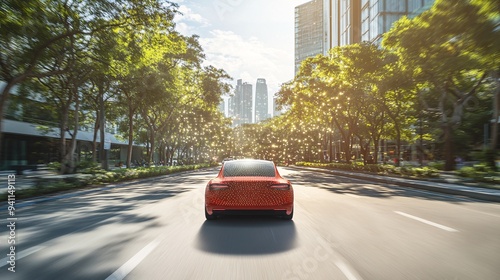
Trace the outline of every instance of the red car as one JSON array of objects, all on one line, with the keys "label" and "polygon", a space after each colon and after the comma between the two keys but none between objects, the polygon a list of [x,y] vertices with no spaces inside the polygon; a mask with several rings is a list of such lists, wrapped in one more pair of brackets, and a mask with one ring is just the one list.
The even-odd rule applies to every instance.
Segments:
[{"label": "red car", "polygon": [[207,220],[212,220],[222,215],[240,214],[272,214],[289,220],[293,218],[294,202],[294,195],[291,182],[281,177],[275,165],[272,161],[259,160],[234,160],[225,162],[220,171],[217,177],[209,181],[205,190],[205,215]]}]

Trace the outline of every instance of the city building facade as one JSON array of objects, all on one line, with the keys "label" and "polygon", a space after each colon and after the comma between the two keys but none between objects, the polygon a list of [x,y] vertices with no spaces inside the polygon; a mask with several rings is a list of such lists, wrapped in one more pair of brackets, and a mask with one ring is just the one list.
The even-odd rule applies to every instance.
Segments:
[{"label": "city building facade", "polygon": [[[36,169],[38,165],[43,165],[60,160],[60,142],[61,135],[58,120],[53,118],[52,112],[45,108],[44,104],[49,102],[38,94],[32,93],[30,98],[22,98],[16,93],[18,89],[14,88],[5,115],[2,120],[2,137],[0,161],[0,170],[7,170]],[[93,151],[94,131],[92,127],[79,126],[76,136],[76,145],[75,154],[78,161],[91,160],[93,152],[97,154],[96,159],[103,152],[107,154],[109,164],[113,164],[126,161],[128,145],[128,141],[120,139],[116,126],[108,124],[104,138],[104,151],[98,151]],[[133,162],[141,158],[143,147],[134,143],[132,157]],[[64,139],[69,142],[72,136],[68,129],[64,134]],[[96,133],[95,138],[96,143],[101,143],[100,134]],[[5,83],[0,81],[0,89]]]},{"label": "city building facade", "polygon": [[295,7],[295,73],[297,73],[302,61],[309,57],[312,57],[318,54],[324,54],[326,50],[324,43],[325,29],[324,20],[325,16],[323,4],[323,0],[314,0]]},{"label": "city building facade", "polygon": [[252,118],[253,114],[253,88],[251,84],[242,81],[242,79],[238,79],[235,90],[234,95],[230,97],[229,102],[229,114],[233,119],[233,126],[237,126],[242,124],[251,123],[253,122]]},{"label": "city building facade", "polygon": [[270,117],[268,111],[269,111],[268,106],[269,101],[268,100],[268,88],[266,82],[266,80],[262,78],[258,78],[256,82],[255,95],[255,122],[257,123],[264,120],[268,119]]},{"label": "city building facade", "polygon": [[297,73],[301,63],[304,59],[321,54],[326,55],[331,48],[353,44],[365,41],[380,45],[383,34],[390,30],[394,22],[403,16],[413,17],[432,7],[434,0],[312,0],[296,7],[295,12],[295,73]]},{"label": "city building facade", "polygon": [[393,24],[403,16],[415,16],[430,8],[433,4],[435,0],[361,0],[361,41],[368,41],[380,45],[382,39],[382,35],[390,30]]}]

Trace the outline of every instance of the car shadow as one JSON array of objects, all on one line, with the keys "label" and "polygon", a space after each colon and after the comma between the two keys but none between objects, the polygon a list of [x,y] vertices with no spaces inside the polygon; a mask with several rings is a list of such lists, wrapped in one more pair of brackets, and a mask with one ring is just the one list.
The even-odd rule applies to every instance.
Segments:
[{"label": "car shadow", "polygon": [[232,216],[212,221],[205,221],[198,232],[196,246],[200,250],[207,252],[216,254],[239,255],[248,255],[273,254],[282,252],[293,249],[297,246],[297,235],[294,222],[289,220],[283,220],[273,217],[249,216]]}]

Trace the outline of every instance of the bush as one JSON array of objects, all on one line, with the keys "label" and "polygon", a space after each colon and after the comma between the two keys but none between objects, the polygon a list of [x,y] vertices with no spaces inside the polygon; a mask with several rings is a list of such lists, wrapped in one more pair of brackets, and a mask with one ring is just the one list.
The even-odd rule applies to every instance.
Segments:
[{"label": "bush", "polygon": [[47,166],[49,169],[59,171],[61,168],[61,163],[59,162],[51,162],[47,164]]},{"label": "bush", "polygon": [[100,166],[99,163],[95,162],[91,160],[82,160],[84,161],[80,161],[76,166],[77,170],[82,170],[87,169],[98,168]]},{"label": "bush", "polygon": [[441,161],[437,162],[429,162],[428,165],[431,169],[432,168],[439,170],[444,170],[444,167],[445,163]]},{"label": "bush", "polygon": [[457,174],[460,176],[470,178],[474,178],[476,171],[474,167],[470,167],[466,166],[467,167],[462,167],[461,169],[457,170]]},{"label": "bush", "polygon": [[492,183],[496,183],[500,180],[500,176],[499,172],[495,172],[491,167],[485,164],[478,164],[471,167],[463,167],[455,172],[460,176],[473,179],[480,182]]},{"label": "bush", "polygon": [[495,152],[494,150],[490,149],[485,149],[487,150],[477,151],[472,153],[472,157],[477,160],[481,162],[492,169],[495,170],[497,169],[495,163],[497,156],[500,156],[500,154],[496,153]]},{"label": "bush", "polygon": [[103,174],[107,172],[107,171],[103,169],[100,166],[96,165],[98,166],[94,166],[90,167],[80,170],[80,173],[87,174]]},{"label": "bush", "polygon": [[379,165],[381,164],[367,164],[365,165],[361,162],[353,162],[352,164],[346,163],[321,163],[301,162],[297,162],[296,165],[300,166],[333,169],[351,171],[356,171],[376,173],[392,174],[397,175],[420,177],[439,177],[439,173],[438,170],[432,167],[421,167],[407,166],[397,167],[393,165],[389,164]]},{"label": "bush", "polygon": [[[185,171],[198,169],[208,167],[210,167],[210,164],[197,164],[199,165],[173,166],[142,167],[134,169],[118,169],[110,171],[106,171],[98,167],[92,166],[84,169],[81,173],[66,177],[62,180],[53,178],[40,179],[35,182],[35,187],[22,190],[15,193],[21,198],[25,198],[57,192],[90,185],[98,185],[108,183],[130,180],[141,178],[145,178]],[[0,195],[1,199],[6,200],[7,196],[6,194]],[[54,169],[61,164],[53,163]]]},{"label": "bush", "polygon": [[488,173],[493,171],[491,167],[491,166],[484,164],[477,164],[473,166],[474,168],[477,172],[488,172]]}]

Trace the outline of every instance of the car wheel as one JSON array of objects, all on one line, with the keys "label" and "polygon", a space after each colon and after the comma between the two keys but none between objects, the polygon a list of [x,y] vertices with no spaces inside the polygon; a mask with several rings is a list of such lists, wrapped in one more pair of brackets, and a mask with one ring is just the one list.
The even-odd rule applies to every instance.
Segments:
[{"label": "car wheel", "polygon": [[214,220],[218,217],[215,216],[215,214],[210,215],[207,211],[205,206],[204,208],[205,212],[205,216],[207,220]]},{"label": "car wheel", "polygon": [[282,216],[283,219],[288,220],[292,220],[294,211],[293,210],[292,208],[292,213],[291,211],[290,215],[286,215],[286,214]]}]

